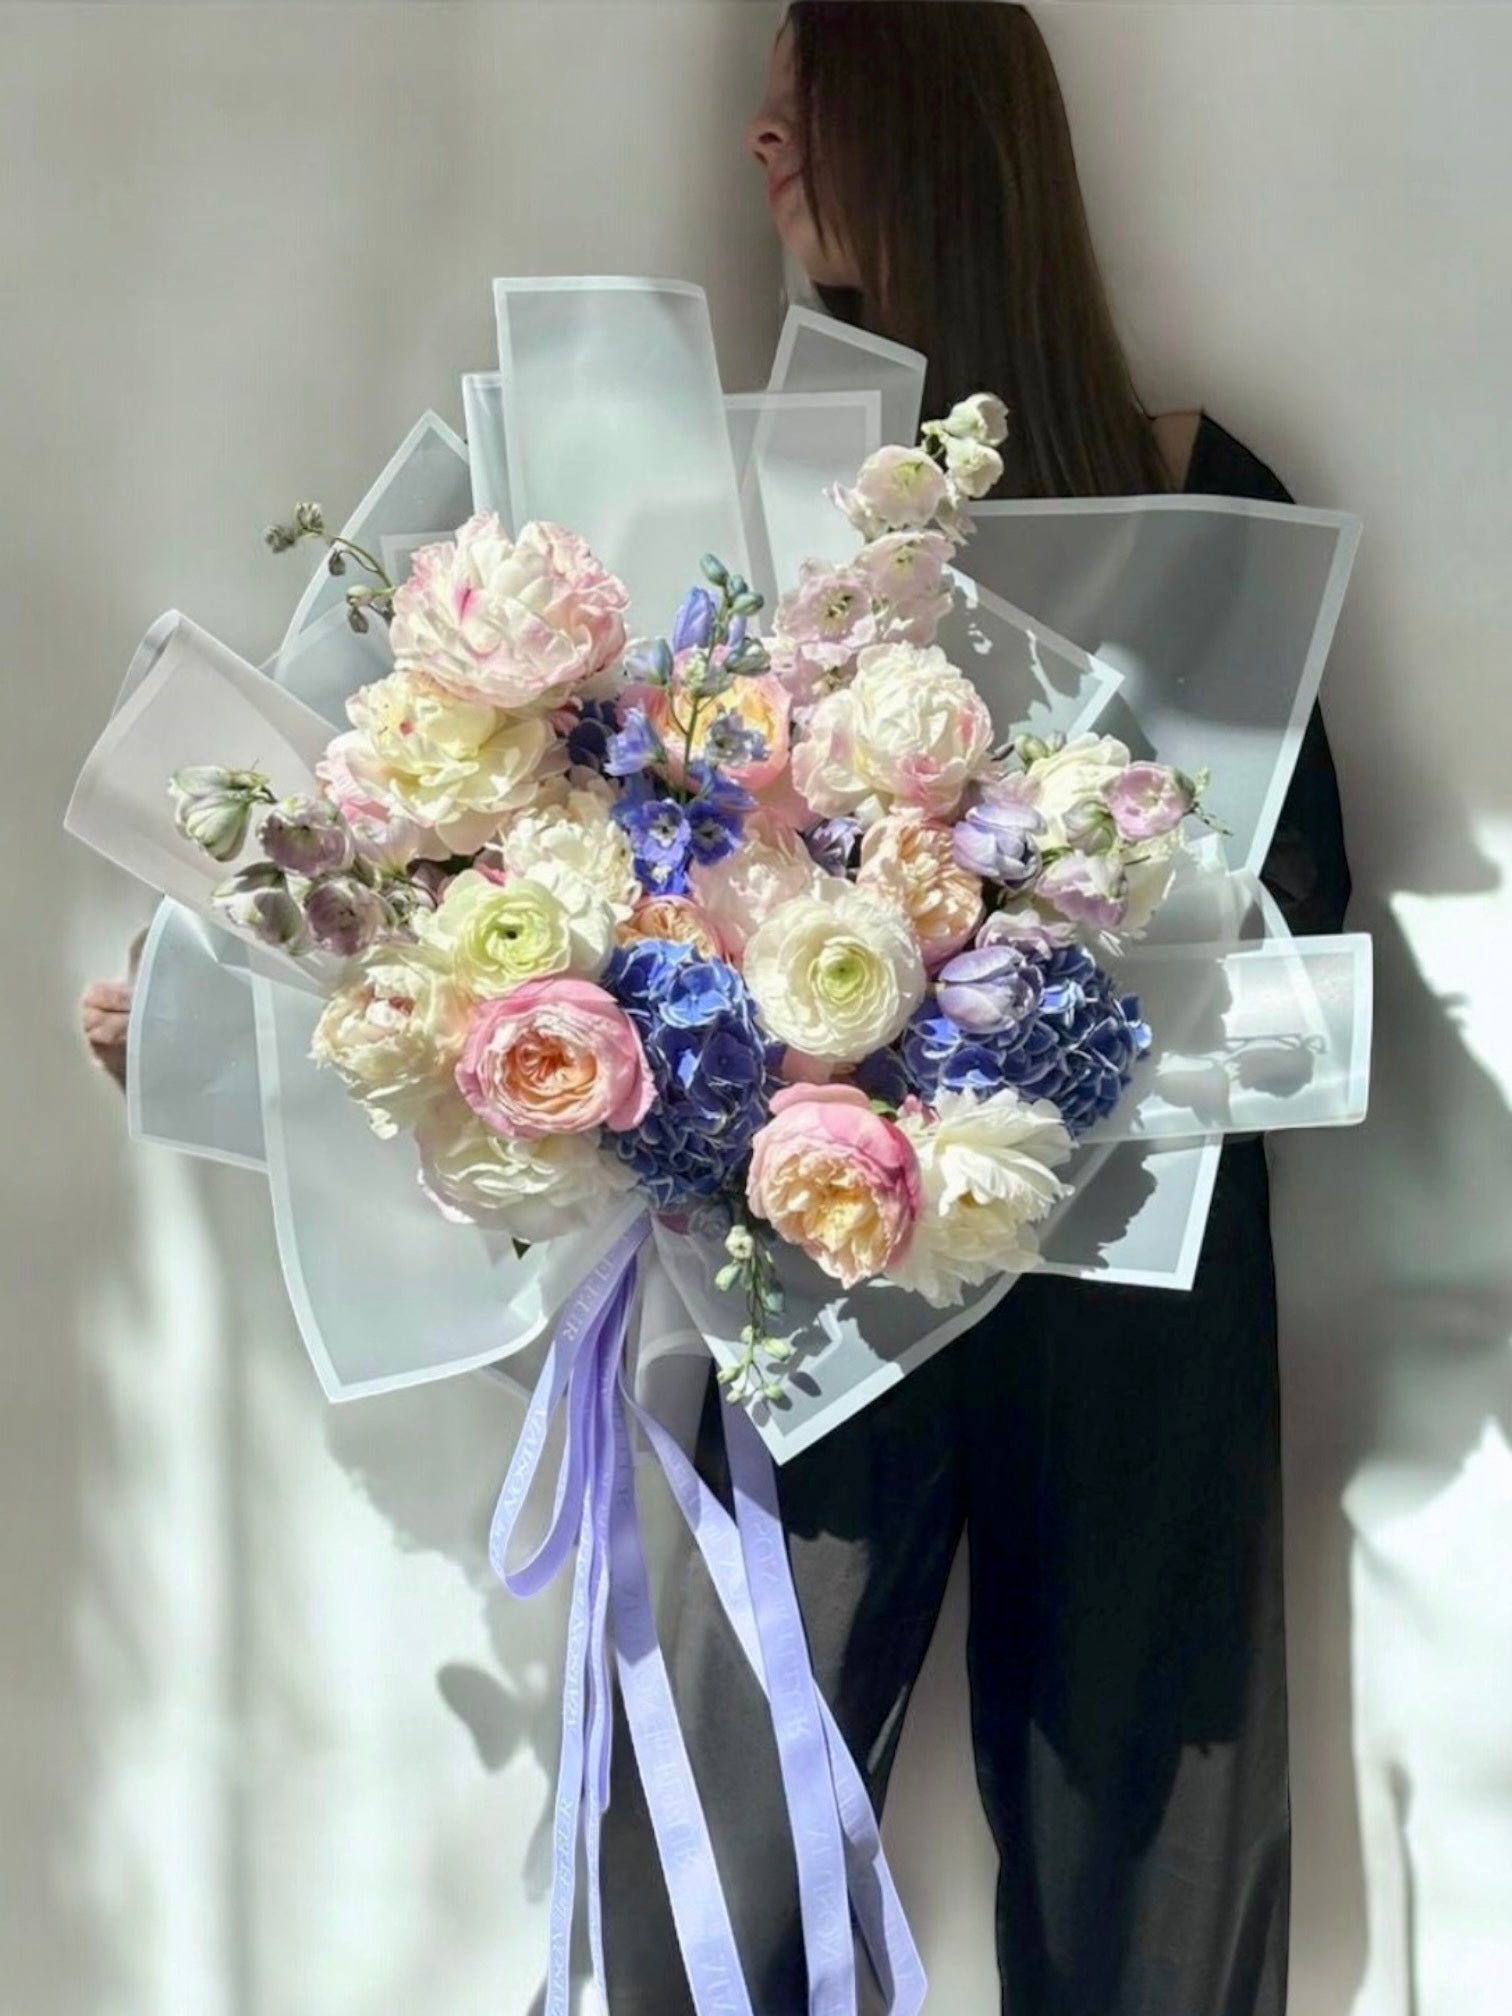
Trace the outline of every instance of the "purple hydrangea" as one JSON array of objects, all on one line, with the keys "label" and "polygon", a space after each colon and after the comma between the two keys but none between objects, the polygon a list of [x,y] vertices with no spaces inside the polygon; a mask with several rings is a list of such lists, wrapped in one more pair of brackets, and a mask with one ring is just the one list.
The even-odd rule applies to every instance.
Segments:
[{"label": "purple hydrangea", "polygon": [[775,1052],[761,1031],[753,1001],[740,975],[724,961],[705,957],[692,946],[652,938],[616,951],[601,981],[636,1027],[656,1086],[655,1103],[636,1129],[603,1135],[604,1145],[631,1169],[639,1186],[659,1210],[687,1211],[727,1190],[739,1177],[754,1133],[764,1122],[775,1083]]},{"label": "purple hydrangea", "polygon": [[1044,1098],[1057,1107],[1070,1134],[1078,1137],[1112,1112],[1129,1082],[1136,1062],[1149,1049],[1150,1035],[1135,997],[1118,995],[1114,981],[1081,947],[1067,947],[1035,960],[1042,988],[1035,1014],[994,1031],[967,1030],[931,1002],[921,1009],[905,1031],[901,1048],[909,1079],[927,1104],[943,1090],[964,1090],[987,1096],[1009,1085],[1029,1099]]}]

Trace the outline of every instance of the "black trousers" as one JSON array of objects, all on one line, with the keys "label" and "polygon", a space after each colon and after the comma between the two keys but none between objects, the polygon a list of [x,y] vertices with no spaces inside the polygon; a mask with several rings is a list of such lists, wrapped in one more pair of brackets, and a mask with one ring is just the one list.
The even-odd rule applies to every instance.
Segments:
[{"label": "black trousers", "polygon": [[[1195,1288],[1185,1295],[1030,1276],[979,1326],[779,1474],[793,1568],[819,1680],[880,1807],[909,1699],[931,1637],[958,1539],[970,1534],[971,1608],[968,1654],[977,1778],[1000,1858],[996,1928],[1004,2016],[1282,2016],[1285,2001],[1289,1844],[1275,1313],[1264,1148],[1251,1142],[1226,1149]],[[765,1708],[695,1559],[669,1657],[694,1767],[703,1791],[757,2016],[803,2016],[806,2000],[794,1872]],[[639,1786],[622,1723],[605,1842],[606,1959],[611,2016],[682,2016],[691,2008]],[[699,1464],[723,1490],[718,1398],[710,1397]]]}]

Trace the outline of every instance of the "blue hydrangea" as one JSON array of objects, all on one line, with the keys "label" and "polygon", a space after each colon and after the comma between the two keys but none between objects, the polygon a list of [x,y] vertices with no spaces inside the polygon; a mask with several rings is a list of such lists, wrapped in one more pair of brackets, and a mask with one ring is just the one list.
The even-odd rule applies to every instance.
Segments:
[{"label": "blue hydrangea", "polygon": [[642,1190],[657,1209],[687,1211],[726,1190],[738,1179],[754,1134],[764,1121],[775,1082],[775,1053],[759,1027],[755,1005],[740,975],[724,961],[705,957],[691,945],[646,939],[616,951],[602,980],[637,1029],[657,1088],[654,1104],[638,1128],[603,1135],[605,1146],[629,1166]]},{"label": "blue hydrangea", "polygon": [[967,1030],[928,1003],[914,1016],[902,1039],[903,1060],[910,1080],[927,1103],[944,1090],[969,1090],[985,1096],[1009,1085],[1028,1098],[1046,1098],[1058,1108],[1070,1134],[1078,1137],[1114,1110],[1151,1038],[1135,997],[1118,995],[1114,982],[1082,948],[1072,946],[1035,959],[1044,980],[1038,1009],[1030,1018],[999,1031],[980,1033]]}]

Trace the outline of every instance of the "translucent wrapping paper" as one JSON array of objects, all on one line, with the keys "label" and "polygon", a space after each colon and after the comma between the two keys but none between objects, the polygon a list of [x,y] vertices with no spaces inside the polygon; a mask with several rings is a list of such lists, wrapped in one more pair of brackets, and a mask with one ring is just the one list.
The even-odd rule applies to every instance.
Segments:
[{"label": "translucent wrapping paper", "polygon": [[[1294,941],[1256,880],[1289,782],[1348,576],[1358,525],[1345,515],[1215,499],[1170,497],[982,506],[960,561],[970,574],[939,641],[984,692],[999,727],[1111,731],[1162,762],[1214,771],[1209,801],[1230,835],[1207,843],[1150,934],[1117,961],[1123,983],[1142,997],[1157,1039],[1123,1103],[1076,1154],[1074,1190],[1041,1241],[1049,1269],[1182,1291],[1191,1282],[1224,1134],[1358,1121],[1365,1109],[1370,1010],[1369,941],[1355,936]],[[590,1233],[517,1254],[508,1240],[444,1220],[418,1188],[412,1143],[376,1139],[338,1081],[308,1061],[320,980],[225,933],[208,901],[216,869],[175,833],[165,783],[170,770],[244,749],[282,792],[304,789],[348,694],[389,667],[383,626],[352,632],[336,584],[322,568],[311,579],[280,647],[260,672],[177,614],[153,625],[69,808],[71,830],[166,894],[143,960],[132,1027],[129,1104],[136,1135],[267,1171],[289,1293],[325,1390],[337,1399],[490,1364],[531,1378],[562,1300],[624,1230],[637,1204]],[[822,495],[881,441],[913,438],[924,360],[803,310],[789,314],[767,394],[722,394],[702,294],[675,282],[586,279],[496,282],[499,366],[462,379],[466,443],[430,413],[409,433],[344,529],[400,578],[416,545],[449,535],[475,507],[569,523],[632,588],[631,630],[659,627],[706,550],[717,550],[772,595],[805,557],[844,558],[855,537]],[[786,1399],[755,1411],[759,1433],[778,1461],[813,1443],[1012,1291],[1002,1279],[946,1312],[884,1286],[847,1293],[788,1249],[783,1268],[805,1351]],[[687,1418],[714,1356],[733,1358],[741,1312],[712,1288],[713,1255],[660,1226],[642,1264],[636,1389]]]}]

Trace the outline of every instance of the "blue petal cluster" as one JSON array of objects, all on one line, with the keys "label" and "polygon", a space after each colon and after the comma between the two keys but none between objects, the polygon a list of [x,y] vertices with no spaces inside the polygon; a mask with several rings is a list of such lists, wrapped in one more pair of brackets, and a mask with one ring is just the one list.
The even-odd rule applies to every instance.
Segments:
[{"label": "blue petal cluster", "polygon": [[641,1189],[659,1210],[687,1210],[727,1189],[738,1178],[754,1134],[767,1118],[776,1054],[759,1028],[755,1005],[739,974],[724,961],[705,957],[690,945],[646,939],[616,951],[601,981],[619,1003],[639,1034],[656,1085],[656,1101],[636,1129],[603,1135],[604,1145],[631,1168]]},{"label": "blue petal cluster", "polygon": [[902,1038],[903,1061],[910,1081],[927,1104],[944,1090],[969,1090],[985,1096],[1009,1085],[1028,1098],[1046,1098],[1058,1108],[1069,1132],[1078,1137],[1114,1110],[1138,1061],[1150,1046],[1150,1032],[1141,1018],[1138,998],[1118,995],[1112,980],[1081,947],[1069,947],[1035,959],[1043,980],[1038,1010],[1026,1020],[990,1034],[969,1031],[928,1004],[915,1015]]}]

